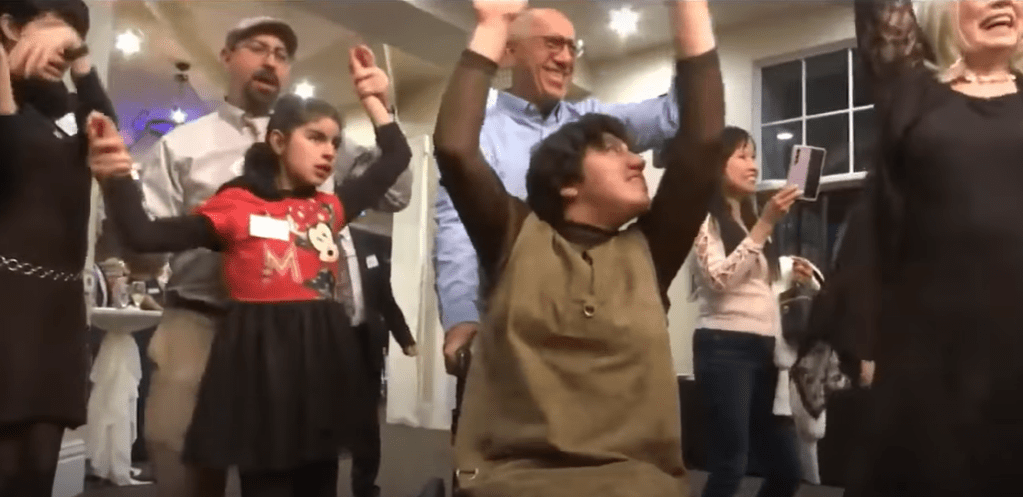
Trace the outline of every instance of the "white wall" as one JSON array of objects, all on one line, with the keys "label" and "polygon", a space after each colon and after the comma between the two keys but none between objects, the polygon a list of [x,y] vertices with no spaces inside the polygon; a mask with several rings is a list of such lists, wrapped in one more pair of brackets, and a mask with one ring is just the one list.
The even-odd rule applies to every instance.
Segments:
[{"label": "white wall", "polygon": [[[852,6],[824,6],[814,8],[812,15],[794,16],[765,20],[761,23],[727,30],[718,34],[719,56],[721,60],[725,90],[726,123],[753,131],[755,86],[759,81],[756,76],[758,62],[800,54],[818,47],[852,39],[855,35]],[[599,63],[591,66],[594,76],[591,87],[596,98],[611,102],[635,101],[662,94],[669,89],[673,71],[673,48],[666,45],[628,56],[628,60]],[[687,301],[690,293],[689,263],[688,259],[668,292],[672,305],[669,315],[669,328],[676,371],[680,374],[692,374],[692,356],[691,339],[697,311],[695,304]],[[660,179],[661,171],[648,167],[648,183],[653,191]]]}]

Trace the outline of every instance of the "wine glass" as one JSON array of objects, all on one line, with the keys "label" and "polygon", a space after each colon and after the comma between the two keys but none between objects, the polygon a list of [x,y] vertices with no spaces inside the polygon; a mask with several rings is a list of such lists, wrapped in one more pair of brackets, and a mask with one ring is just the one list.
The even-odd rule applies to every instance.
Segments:
[{"label": "wine glass", "polygon": [[130,290],[130,296],[135,308],[139,308],[148,293],[145,281],[135,281],[131,283]]}]

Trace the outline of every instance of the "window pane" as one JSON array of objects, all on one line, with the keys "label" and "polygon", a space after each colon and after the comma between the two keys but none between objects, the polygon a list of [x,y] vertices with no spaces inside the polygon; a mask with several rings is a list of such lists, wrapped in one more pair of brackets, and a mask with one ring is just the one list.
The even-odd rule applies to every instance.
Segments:
[{"label": "window pane", "polygon": [[869,170],[874,158],[875,149],[877,138],[877,127],[875,113],[873,107],[865,110],[854,112],[854,171],[864,171]]},{"label": "window pane", "polygon": [[806,69],[807,115],[812,115],[845,109],[849,107],[848,49],[812,57],[806,59]]},{"label": "window pane", "polygon": [[802,116],[802,98],[801,61],[797,60],[788,63],[762,68],[762,118],[762,124],[787,119],[796,118]]},{"label": "window pane", "polygon": [[800,121],[782,124],[766,126],[762,128],[761,138],[763,142],[760,147],[760,162],[763,169],[762,180],[786,179],[793,145],[803,143],[802,125]]},{"label": "window pane", "polygon": [[799,228],[800,250],[799,255],[809,260],[820,268],[826,267],[826,242],[823,238],[823,217],[821,213],[823,202],[800,203],[799,216]]},{"label": "window pane", "polygon": [[867,81],[865,72],[862,66],[863,62],[859,55],[858,50],[852,49],[853,61],[853,79],[854,107],[869,105],[873,103],[870,93],[869,79]]},{"label": "window pane", "polygon": [[795,209],[790,210],[790,213],[777,223],[774,231],[772,234],[771,242],[777,244],[778,255],[798,255],[799,251],[799,231],[798,212],[799,206],[797,205]]},{"label": "window pane", "polygon": [[826,149],[826,160],[822,175],[842,174],[851,172],[849,166],[849,145],[850,141],[848,120],[850,116],[846,113],[830,116],[808,119],[806,129],[806,144]]}]

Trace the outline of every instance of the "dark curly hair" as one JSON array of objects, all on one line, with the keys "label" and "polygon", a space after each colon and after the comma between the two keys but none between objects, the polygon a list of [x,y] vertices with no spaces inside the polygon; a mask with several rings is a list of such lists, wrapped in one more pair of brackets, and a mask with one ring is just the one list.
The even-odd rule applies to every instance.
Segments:
[{"label": "dark curly hair", "polygon": [[83,40],[87,35],[90,26],[89,9],[82,0],[0,0],[0,15],[10,15],[17,26],[22,27],[34,20],[44,15],[52,13],[70,25],[79,35]]},{"label": "dark curly hair", "polygon": [[280,159],[269,143],[269,137],[272,131],[279,131],[287,137],[297,128],[321,118],[330,118],[337,122],[339,127],[343,127],[343,120],[338,110],[324,100],[312,98],[304,99],[295,95],[286,95],[279,98],[273,109],[264,141],[253,144],[247,151],[244,157],[243,175],[240,179],[258,196],[270,199],[282,196],[275,183],[280,167]]},{"label": "dark curly hair", "polygon": [[605,133],[615,136],[631,145],[632,141],[621,121],[608,115],[594,113],[582,116],[579,120],[564,125],[557,131],[542,141],[532,153],[529,167],[526,178],[527,202],[534,213],[542,220],[556,227],[564,222],[565,203],[561,191],[563,187],[583,181],[583,158],[589,149],[599,149],[603,147]]}]

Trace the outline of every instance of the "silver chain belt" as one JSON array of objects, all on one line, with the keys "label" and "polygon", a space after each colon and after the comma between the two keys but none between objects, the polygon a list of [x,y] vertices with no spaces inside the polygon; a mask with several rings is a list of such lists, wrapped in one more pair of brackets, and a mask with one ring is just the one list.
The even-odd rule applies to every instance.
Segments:
[{"label": "silver chain belt", "polygon": [[81,280],[82,276],[82,272],[71,273],[53,270],[29,263],[20,261],[16,259],[0,255],[0,271],[6,271],[28,276],[49,280],[61,282],[68,282]]}]

